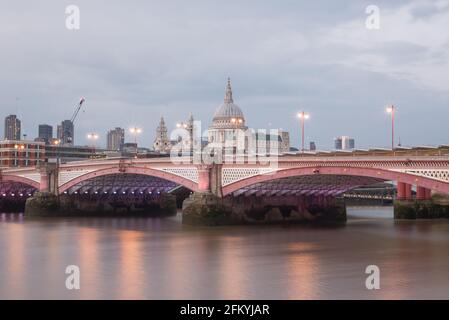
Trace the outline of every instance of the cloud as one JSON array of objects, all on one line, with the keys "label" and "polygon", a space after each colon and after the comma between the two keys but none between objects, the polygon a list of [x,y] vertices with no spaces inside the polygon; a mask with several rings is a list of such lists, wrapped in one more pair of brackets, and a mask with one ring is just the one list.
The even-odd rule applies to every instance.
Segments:
[{"label": "cloud", "polygon": [[[425,2],[419,1],[378,1],[381,9],[381,30],[372,32],[365,28],[365,5],[358,1],[349,1],[344,4],[321,0],[310,2],[287,0],[277,2],[245,1],[137,1],[130,3],[107,1],[50,1],[35,3],[17,0],[1,10],[0,46],[3,64],[0,77],[1,117],[18,112],[29,137],[36,135],[38,123],[55,124],[71,116],[75,104],[81,96],[86,96],[86,111],[81,114],[76,126],[76,139],[79,144],[89,143],[84,139],[87,132],[98,131],[104,144],[107,130],[116,126],[129,127],[137,124],[145,129],[139,141],[146,146],[151,146],[159,118],[163,115],[169,128],[188,117],[190,112],[207,127],[216,108],[222,102],[226,77],[232,76],[236,101],[244,111],[249,125],[253,127],[266,127],[268,123],[289,130],[294,144],[299,144],[298,123],[294,116],[299,109],[306,109],[313,115],[306,132],[309,140],[315,140],[320,148],[331,148],[334,135],[354,135],[359,146],[388,145],[388,121],[382,112],[384,104],[393,101],[406,110],[407,123],[398,120],[398,129],[405,144],[444,143],[447,136],[438,126],[447,115],[448,89],[448,1]],[[65,30],[65,5],[78,4],[81,12],[81,28],[78,32]],[[425,123],[419,113],[422,104],[432,107],[434,122]],[[355,116],[366,119],[365,123],[351,120]],[[426,131],[424,135],[414,131],[418,126]]]},{"label": "cloud", "polygon": [[419,86],[423,86],[431,90],[449,92],[449,39],[449,1],[430,2],[414,1],[398,8],[386,8],[380,7],[380,30],[370,30],[364,27],[364,18],[353,20],[338,26],[331,30],[322,40],[324,44],[334,46],[339,54],[333,62],[347,66],[381,73],[397,79],[411,81]]}]

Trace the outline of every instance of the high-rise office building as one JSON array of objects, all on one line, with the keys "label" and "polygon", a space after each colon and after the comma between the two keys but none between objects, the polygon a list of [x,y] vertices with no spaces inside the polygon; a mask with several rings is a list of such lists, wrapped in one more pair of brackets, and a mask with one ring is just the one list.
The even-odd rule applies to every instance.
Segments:
[{"label": "high-rise office building", "polygon": [[60,141],[61,145],[68,146],[73,146],[74,144],[74,125],[72,121],[68,120],[64,120],[57,128],[57,136]]},{"label": "high-rise office building", "polygon": [[53,138],[53,127],[49,125],[45,124],[41,124],[38,128],[38,140],[46,143],[48,145]]},{"label": "high-rise office building", "polygon": [[109,131],[108,130],[107,137],[107,149],[117,151],[122,150],[124,144],[125,136],[125,130],[122,128],[116,127],[116,128]]},{"label": "high-rise office building", "polygon": [[310,151],[316,151],[316,146],[315,142],[311,141],[310,144],[310,148],[309,146]]},{"label": "high-rise office building", "polygon": [[4,135],[5,140],[20,140],[21,138],[21,122],[17,117],[16,115],[10,115],[5,118],[5,122]]},{"label": "high-rise office building", "polygon": [[338,137],[334,139],[334,149],[337,150],[342,150],[342,138],[340,137]]},{"label": "high-rise office building", "polygon": [[348,136],[341,136],[334,139],[334,144],[335,150],[351,150],[355,148],[355,140],[352,138]]}]

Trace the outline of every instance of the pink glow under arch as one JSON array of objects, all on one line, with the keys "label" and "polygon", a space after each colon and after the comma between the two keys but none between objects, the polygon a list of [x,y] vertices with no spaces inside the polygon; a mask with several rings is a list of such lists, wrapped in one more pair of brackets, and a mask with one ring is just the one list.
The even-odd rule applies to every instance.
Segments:
[{"label": "pink glow under arch", "polygon": [[411,174],[391,171],[383,169],[369,168],[365,168],[337,167],[331,166],[329,167],[307,167],[282,169],[272,174],[259,175],[247,178],[233,183],[223,187],[223,196],[228,195],[242,188],[250,186],[257,183],[298,176],[324,174],[325,175],[346,175],[368,177],[382,179],[386,181],[398,181],[423,187],[449,195],[449,183],[444,182],[425,177],[417,176]]},{"label": "pink glow under arch", "polygon": [[40,184],[40,183],[30,179],[24,177],[11,175],[4,175],[0,176],[0,184],[3,182],[11,182],[22,183],[30,186],[38,190],[39,190]]},{"label": "pink glow under arch", "polygon": [[66,191],[77,184],[84,181],[97,177],[108,175],[125,173],[128,174],[134,174],[145,175],[159,178],[167,180],[183,186],[193,191],[198,191],[198,187],[197,183],[182,177],[166,172],[158,170],[148,168],[138,167],[127,167],[125,171],[120,171],[119,167],[112,167],[110,168],[102,169],[83,175],[72,180],[59,187],[59,192],[60,194]]}]

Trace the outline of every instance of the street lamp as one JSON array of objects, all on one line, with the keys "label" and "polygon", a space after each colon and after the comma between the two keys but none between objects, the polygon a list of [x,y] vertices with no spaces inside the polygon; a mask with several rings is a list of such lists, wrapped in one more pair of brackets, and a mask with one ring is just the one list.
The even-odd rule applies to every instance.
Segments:
[{"label": "street lamp", "polygon": [[99,135],[95,133],[88,133],[87,135],[87,139],[92,141],[93,145],[93,153],[94,155],[92,156],[95,156],[96,148],[96,140],[100,139],[99,138]]},{"label": "street lamp", "polygon": [[310,115],[307,113],[303,111],[302,111],[297,114],[299,115],[297,115],[300,120],[301,126],[301,152],[304,152],[304,138],[305,140],[304,126],[305,120],[310,118]]},{"label": "street lamp", "polygon": [[[51,144],[55,146],[56,158],[57,163],[56,164],[57,172],[59,172],[60,162],[60,149],[59,147],[61,143],[61,141],[60,139],[56,139],[52,141]],[[55,185],[58,202],[59,202],[59,186],[57,182]]]},{"label": "street lamp", "polygon": [[55,146],[56,158],[58,166],[59,166],[60,159],[59,154],[59,147],[61,143],[61,140],[60,139],[56,139],[52,141],[51,144]]},{"label": "street lamp", "polygon": [[15,166],[20,166],[19,161],[20,163],[19,155],[19,151],[22,150],[22,151],[26,148],[24,147],[26,146],[22,145],[15,144],[14,147],[15,150],[16,148],[15,156],[16,160],[15,158]]},{"label": "street lamp", "polygon": [[142,129],[135,127],[133,127],[129,129],[130,133],[134,135],[134,141],[136,148],[135,157],[137,160],[138,156],[137,141],[137,137],[142,131]]},{"label": "street lamp", "polygon": [[390,113],[391,115],[391,147],[393,151],[394,149],[394,131],[395,113],[396,109],[394,105],[392,105],[386,108],[387,113]]}]

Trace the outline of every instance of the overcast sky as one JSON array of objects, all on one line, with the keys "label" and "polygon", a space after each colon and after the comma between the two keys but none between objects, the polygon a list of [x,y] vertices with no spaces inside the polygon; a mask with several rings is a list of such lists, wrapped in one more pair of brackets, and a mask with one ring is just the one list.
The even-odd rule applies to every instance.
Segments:
[{"label": "overcast sky", "polygon": [[[86,144],[85,134],[93,131],[99,133],[103,145],[107,130],[116,126],[127,128],[135,125],[144,128],[139,142],[145,146],[151,146],[159,119],[162,115],[171,130],[178,121],[186,120],[191,112],[207,128],[217,107],[223,100],[227,76],[232,78],[235,101],[244,112],[248,125],[253,128],[281,128],[290,132],[293,146],[299,144],[299,126],[296,113],[303,109],[312,114],[306,125],[306,139],[315,141],[319,149],[332,148],[334,137],[340,135],[354,136],[358,147],[389,146],[390,122],[384,106],[391,103],[397,105],[397,133],[404,145],[449,144],[449,1],[335,1],[261,0],[194,1],[177,0],[153,1],[103,1],[97,0],[73,1],[46,1],[0,0],[0,118],[12,113],[22,118],[23,133],[34,139],[39,123],[55,124],[70,117],[79,98],[86,97],[85,111],[80,114],[76,124],[76,144]],[[380,8],[380,30],[370,30],[365,27],[366,7],[372,3]],[[66,6],[72,4],[80,7],[80,30],[71,31],[66,28]]]}]

